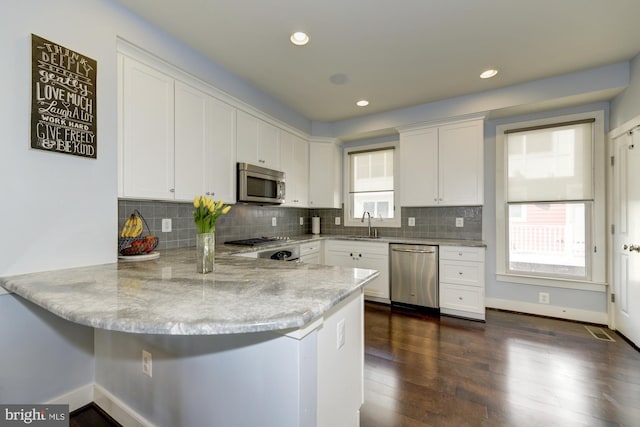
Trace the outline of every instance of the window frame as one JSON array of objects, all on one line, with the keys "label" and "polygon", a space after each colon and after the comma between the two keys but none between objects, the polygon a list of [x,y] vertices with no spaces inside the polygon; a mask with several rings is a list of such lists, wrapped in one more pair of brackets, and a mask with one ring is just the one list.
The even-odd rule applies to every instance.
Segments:
[{"label": "window frame", "polygon": [[[606,162],[604,122],[604,110],[587,112],[505,124],[496,126],[496,278],[501,281],[546,286],[599,291],[606,282],[606,207],[605,174]],[[558,275],[528,274],[511,271],[509,267],[509,218],[508,214],[509,204],[506,199],[507,181],[507,140],[505,132],[514,129],[557,124],[591,118],[595,119],[593,126],[593,163],[594,199],[590,211],[585,213],[586,228],[585,259],[587,271],[586,278],[576,278]]]},{"label": "window frame", "polygon": [[351,168],[349,155],[353,152],[357,152],[376,151],[386,149],[393,149],[393,171],[394,183],[393,187],[394,199],[394,206],[393,208],[394,216],[393,220],[388,218],[383,219],[371,217],[371,226],[381,228],[387,227],[400,228],[402,223],[400,203],[399,182],[400,178],[399,173],[400,167],[399,140],[389,142],[361,145],[356,145],[349,147],[345,147],[343,151],[343,163],[344,167],[343,194],[344,205],[343,212],[343,222],[345,227],[368,227],[368,221],[361,222],[361,219],[352,219],[350,213],[352,209],[350,193],[351,183]]}]

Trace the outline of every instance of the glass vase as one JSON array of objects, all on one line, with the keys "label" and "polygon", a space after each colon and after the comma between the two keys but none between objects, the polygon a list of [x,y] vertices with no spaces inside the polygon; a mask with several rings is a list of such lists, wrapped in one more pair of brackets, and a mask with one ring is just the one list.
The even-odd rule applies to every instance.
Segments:
[{"label": "glass vase", "polygon": [[214,267],[215,253],[215,235],[214,231],[209,233],[198,233],[196,236],[196,244],[197,272],[200,273],[205,274],[213,271]]}]

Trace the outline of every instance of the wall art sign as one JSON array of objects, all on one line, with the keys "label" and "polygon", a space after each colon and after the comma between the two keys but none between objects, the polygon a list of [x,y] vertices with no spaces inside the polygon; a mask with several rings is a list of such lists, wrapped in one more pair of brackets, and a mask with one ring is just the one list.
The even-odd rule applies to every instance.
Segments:
[{"label": "wall art sign", "polygon": [[32,34],[32,85],[31,120],[31,148],[96,159],[97,152],[96,91],[97,62],[92,59],[52,42]]}]

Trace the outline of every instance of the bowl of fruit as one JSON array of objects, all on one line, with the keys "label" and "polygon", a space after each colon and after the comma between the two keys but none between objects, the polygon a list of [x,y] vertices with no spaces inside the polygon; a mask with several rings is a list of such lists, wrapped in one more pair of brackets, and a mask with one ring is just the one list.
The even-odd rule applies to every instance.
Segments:
[{"label": "bowl of fruit", "polygon": [[134,210],[124,223],[120,232],[119,243],[119,252],[121,256],[132,256],[147,255],[153,252],[157,246],[159,240],[156,236],[152,235],[147,223],[138,210]]}]

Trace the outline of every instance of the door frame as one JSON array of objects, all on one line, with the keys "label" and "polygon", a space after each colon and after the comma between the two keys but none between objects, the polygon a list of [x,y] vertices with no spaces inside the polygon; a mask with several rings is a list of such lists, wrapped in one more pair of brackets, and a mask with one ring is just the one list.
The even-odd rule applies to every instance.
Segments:
[{"label": "door frame", "polygon": [[623,134],[639,127],[640,127],[640,114],[608,132],[606,140],[606,158],[607,170],[606,174],[607,180],[607,223],[609,229],[607,233],[607,282],[608,280],[607,294],[608,327],[613,330],[617,330],[615,311],[615,305],[612,301],[611,295],[615,292],[615,287],[613,267],[614,263],[614,235],[611,228],[617,224],[614,224],[615,212],[614,200],[615,166],[612,166],[611,159],[615,152],[614,140]]}]

